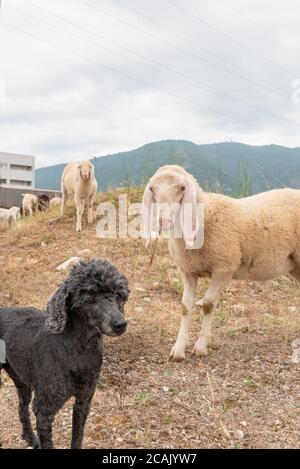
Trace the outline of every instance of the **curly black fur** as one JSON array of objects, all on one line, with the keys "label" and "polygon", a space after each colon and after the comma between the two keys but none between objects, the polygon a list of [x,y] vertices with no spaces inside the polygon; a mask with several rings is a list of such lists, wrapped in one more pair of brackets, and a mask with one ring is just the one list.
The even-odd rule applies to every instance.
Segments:
[{"label": "curly black fur", "polygon": [[[45,312],[29,307],[0,308],[0,338],[6,343],[6,364],[0,364],[15,383],[19,398],[19,414],[23,429],[23,437],[30,446],[45,448],[52,448],[52,423],[56,414],[70,397],[75,396],[75,403],[73,409],[72,448],[81,448],[85,424],[89,411],[91,402],[99,375],[102,362],[102,333],[109,335],[121,335],[125,330],[124,307],[129,295],[127,279],[109,262],[94,259],[88,262],[81,262],[74,267],[66,280],[60,286],[49,301]],[[33,433],[29,413],[29,406],[32,394],[34,390],[33,408],[36,418],[38,438]]]}]

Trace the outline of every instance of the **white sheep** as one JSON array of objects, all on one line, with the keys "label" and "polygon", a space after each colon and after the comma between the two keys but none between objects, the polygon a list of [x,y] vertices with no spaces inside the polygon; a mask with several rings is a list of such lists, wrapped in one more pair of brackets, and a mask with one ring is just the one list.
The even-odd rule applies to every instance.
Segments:
[{"label": "white sheep", "polygon": [[55,207],[61,206],[62,202],[62,198],[58,197],[53,197],[50,201],[50,209],[51,209]]},{"label": "white sheep", "polygon": [[20,207],[12,207],[8,209],[4,208],[0,208],[0,217],[3,219],[7,219],[9,224],[10,224],[10,220],[12,223],[13,221],[16,222],[20,217]]},{"label": "white sheep", "polygon": [[[204,192],[193,177],[179,166],[171,165],[160,168],[150,180],[144,192],[142,211],[145,237],[149,243],[152,223],[150,212],[151,205],[155,202],[159,204],[166,203],[170,208],[170,216],[163,222],[171,227],[169,242],[170,255],[181,271],[184,288],[182,303],[182,320],[177,340],[171,352],[171,358],[176,361],[184,360],[188,339],[189,327],[195,300],[197,281],[199,277],[209,276],[211,281],[202,302],[204,315],[200,335],[193,349],[195,355],[203,356],[207,354],[211,337],[212,317],[220,295],[228,283],[233,279],[267,280],[289,273],[300,282],[300,191],[291,189],[279,189],[240,199],[235,199],[219,194]],[[182,222],[182,211],[185,206],[193,207],[193,215],[186,227]],[[204,242],[201,248],[191,249],[192,244],[197,237],[203,225]],[[202,225],[196,207],[203,206],[204,216]],[[179,224],[181,228],[181,237],[174,236],[173,228],[178,229]],[[161,222],[161,211],[159,221]]]},{"label": "white sheep", "polygon": [[32,216],[34,211],[37,209],[38,203],[38,199],[34,194],[26,193],[27,194],[22,194],[23,198],[22,203],[23,212],[23,216],[25,216],[28,211],[29,213],[29,215]]},{"label": "white sheep", "polygon": [[61,184],[62,198],[61,215],[63,216],[64,213],[68,195],[74,197],[74,199],[77,211],[77,217],[76,230],[81,232],[82,226],[81,220],[84,209],[84,201],[87,200],[88,210],[88,222],[89,224],[93,222],[93,205],[97,190],[97,182],[94,175],[94,166],[88,161],[82,161],[80,162],[74,162],[67,164],[63,171]]},{"label": "white sheep", "polygon": [[8,209],[0,208],[0,221],[5,221],[7,225],[7,227],[11,226],[14,220],[12,215],[9,213]]}]

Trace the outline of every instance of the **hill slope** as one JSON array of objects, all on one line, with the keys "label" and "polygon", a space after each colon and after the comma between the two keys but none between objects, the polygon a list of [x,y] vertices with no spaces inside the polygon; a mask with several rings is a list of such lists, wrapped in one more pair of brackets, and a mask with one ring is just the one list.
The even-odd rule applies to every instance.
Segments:
[{"label": "hill slope", "polygon": [[[145,145],[135,150],[102,157],[97,157],[92,160],[95,166],[95,173],[101,191],[105,191],[108,187],[117,187],[123,185],[139,185],[145,183],[158,167],[165,164],[178,164],[183,166],[197,177],[202,186],[214,191],[220,191],[234,195],[260,192],[271,188],[288,186],[300,188],[300,148],[291,149],[275,145],[263,146],[251,146],[238,143],[223,143],[203,145],[197,145],[191,142],[176,140],[166,140]],[[41,168],[36,171],[36,188],[59,189],[61,175],[64,165],[63,164],[50,167]]]}]

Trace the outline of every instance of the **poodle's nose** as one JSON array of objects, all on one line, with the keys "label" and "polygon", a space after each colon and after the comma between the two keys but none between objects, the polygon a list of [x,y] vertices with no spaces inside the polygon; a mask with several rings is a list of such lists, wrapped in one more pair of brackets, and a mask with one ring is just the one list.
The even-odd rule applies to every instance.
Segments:
[{"label": "poodle's nose", "polygon": [[124,320],[119,320],[112,324],[112,327],[113,331],[119,334],[125,332],[127,326],[127,322]]}]

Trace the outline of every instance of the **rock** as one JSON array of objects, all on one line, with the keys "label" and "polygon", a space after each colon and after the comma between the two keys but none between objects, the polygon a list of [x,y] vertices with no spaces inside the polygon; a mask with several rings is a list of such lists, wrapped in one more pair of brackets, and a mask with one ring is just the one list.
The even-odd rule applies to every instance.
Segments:
[{"label": "rock", "polygon": [[236,430],[234,433],[234,438],[240,440],[242,440],[244,437],[244,432],[241,430]]},{"label": "rock", "polygon": [[139,314],[143,313],[144,309],[141,307],[135,307],[134,309],[135,313]]},{"label": "rock", "polygon": [[76,257],[72,257],[63,263],[61,264],[57,267],[56,268],[57,271],[65,271],[69,270],[81,260],[80,257],[74,256]]},{"label": "rock", "polygon": [[151,303],[151,299],[147,297],[146,297],[142,299],[144,300],[143,301],[146,303]]},{"label": "rock", "polygon": [[139,292],[144,292],[147,290],[144,288],[140,287],[136,287],[136,291]]},{"label": "rock", "polygon": [[247,426],[247,422],[246,421],[242,421],[240,422],[243,427],[246,427]]},{"label": "rock", "polygon": [[169,392],[170,388],[165,386],[163,386],[162,390],[163,388],[163,392]]},{"label": "rock", "polygon": [[123,443],[124,441],[124,439],[120,437],[116,437],[118,438],[116,439],[118,443]]},{"label": "rock", "polygon": [[296,339],[292,341],[291,345],[293,349],[295,349],[300,348],[300,339]]},{"label": "rock", "polygon": [[289,306],[287,309],[289,313],[297,313],[297,308],[294,306]]},{"label": "rock", "polygon": [[294,364],[299,364],[300,362],[300,348],[296,348],[298,349],[295,349],[292,355],[291,359]]}]

